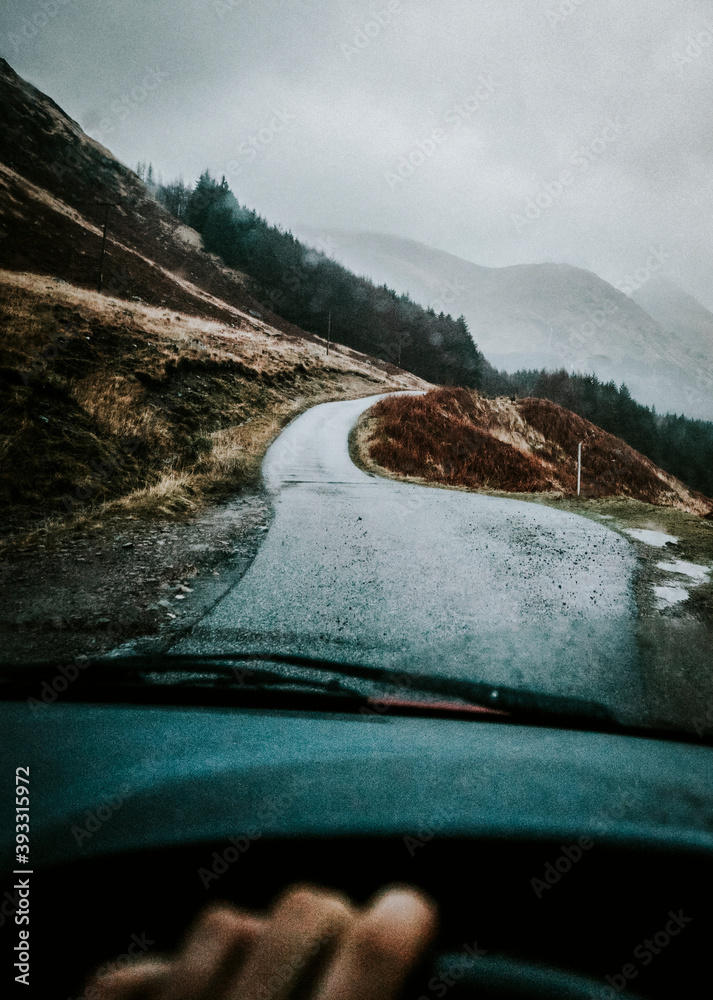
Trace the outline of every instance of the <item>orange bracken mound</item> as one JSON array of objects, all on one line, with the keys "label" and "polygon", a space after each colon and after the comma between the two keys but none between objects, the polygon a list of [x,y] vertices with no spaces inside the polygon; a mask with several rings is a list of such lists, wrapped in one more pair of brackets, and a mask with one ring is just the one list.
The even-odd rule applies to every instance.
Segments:
[{"label": "orange bracken mound", "polygon": [[378,439],[371,444],[370,453],[374,461],[393,472],[448,484],[475,487],[489,487],[527,492],[555,489],[556,485],[537,459],[492,436],[484,427],[476,408],[474,396],[466,389],[438,389],[416,397],[395,397],[382,400],[370,412],[379,419]]},{"label": "orange bracken mound", "polygon": [[651,461],[618,438],[570,411],[546,399],[526,398],[515,405],[528,424],[572,457],[569,470],[562,470],[562,475],[569,480],[568,485],[571,490],[576,489],[576,458],[578,442],[583,444],[583,460],[586,464],[586,484],[585,495],[592,497],[619,495],[630,496],[651,503],[658,503],[662,491],[670,478]]},{"label": "orange bracken mound", "polygon": [[473,390],[444,388],[432,390],[422,396],[398,396],[381,400],[370,412],[378,421],[368,441],[369,454],[375,463],[394,473],[465,488],[488,488],[513,492],[538,492],[555,491],[570,495],[576,491],[578,442],[583,442],[582,494],[587,497],[623,496],[705,515],[713,508],[713,501],[691,490],[621,440],[557,404],[543,399],[486,399]]}]

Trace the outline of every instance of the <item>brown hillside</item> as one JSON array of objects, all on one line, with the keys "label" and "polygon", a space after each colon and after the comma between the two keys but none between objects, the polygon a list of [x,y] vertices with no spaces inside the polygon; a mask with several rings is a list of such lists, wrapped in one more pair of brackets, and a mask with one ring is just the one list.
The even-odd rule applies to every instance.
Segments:
[{"label": "brown hillside", "polygon": [[0,249],[2,266],[8,269],[52,275],[82,287],[97,288],[104,211],[99,202],[111,202],[105,269],[105,289],[108,293],[193,312],[228,322],[236,322],[231,307],[244,311],[264,312],[248,291],[248,278],[228,269],[202,251],[199,235],[175,221],[152,197],[137,175],[91,138],[50,99],[17,75],[4,60],[0,61],[0,219],[4,231]]},{"label": "brown hillside", "polygon": [[[4,59],[0,59],[0,268],[51,276],[94,291],[98,285],[104,211],[99,202],[111,202],[104,272],[103,292],[116,297],[174,309],[187,314],[213,319],[240,329],[251,329],[263,322],[286,335],[321,345],[322,341],[265,308],[255,296],[258,292],[252,280],[204,251],[199,233],[180,223],[155,201],[139,177],[81,129],[55,102],[18,76]],[[371,363],[392,376],[399,371],[393,364],[372,358]],[[341,353],[361,359],[365,356],[340,346]]]},{"label": "brown hillside", "polygon": [[487,399],[467,389],[434,389],[422,396],[396,397],[383,400],[369,411],[365,445],[367,459],[395,474],[473,489],[483,488],[513,492],[558,492],[569,496],[576,492],[578,442],[583,442],[582,495],[590,498],[624,496],[705,516],[713,509],[713,501],[693,491],[622,441],[568,410],[547,400],[530,398],[514,402],[505,398]]},{"label": "brown hillside", "polygon": [[0,387],[2,427],[0,434],[0,494],[6,531],[42,520],[87,512],[108,501],[128,500],[131,510],[169,514],[199,509],[207,498],[232,493],[256,481],[264,449],[286,421],[312,403],[425,384],[405,372],[391,377],[354,353],[331,352],[327,358],[324,348],[261,324],[239,330],[219,322],[105,296],[45,277],[0,271]]},{"label": "brown hillside", "polygon": [[[178,222],[157,203],[139,177],[88,136],[51,100],[22,79],[0,58],[0,321],[3,333],[0,349],[0,457],[0,500],[5,511],[5,530],[126,501],[132,509],[172,514],[199,507],[208,499],[255,483],[262,453],[285,421],[313,403],[389,389],[422,386],[425,382],[391,365],[335,343],[325,355],[325,342],[268,311],[251,295],[251,280],[203,251],[199,234]],[[99,202],[111,202],[102,294],[97,293],[104,211]]]}]

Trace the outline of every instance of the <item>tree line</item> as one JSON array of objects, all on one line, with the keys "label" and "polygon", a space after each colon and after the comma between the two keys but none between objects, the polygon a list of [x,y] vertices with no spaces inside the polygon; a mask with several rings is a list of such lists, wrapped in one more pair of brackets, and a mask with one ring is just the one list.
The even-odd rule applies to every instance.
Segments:
[{"label": "tree line", "polygon": [[[418,306],[410,297],[355,275],[323,253],[301,243],[292,233],[270,224],[254,211],[239,204],[224,177],[219,181],[205,171],[192,189],[180,182],[153,185],[154,195],[173,215],[201,233],[205,249],[254,279],[262,305],[310,333],[326,337],[329,330],[332,340],[398,366],[437,384],[480,388],[485,363],[470,334],[464,316],[457,318]],[[148,186],[150,165],[140,165]]]},{"label": "tree line", "polygon": [[713,422],[689,419],[682,415],[657,413],[655,407],[650,408],[634,401],[625,383],[618,387],[613,381],[604,383],[594,375],[568,373],[564,370],[550,372],[544,370],[522,370],[512,374],[497,372],[493,378],[486,375],[484,389],[495,394],[508,394],[520,397],[530,396],[548,399],[570,410],[608,432],[622,439],[665,471],[677,477],[691,488],[713,498]]}]

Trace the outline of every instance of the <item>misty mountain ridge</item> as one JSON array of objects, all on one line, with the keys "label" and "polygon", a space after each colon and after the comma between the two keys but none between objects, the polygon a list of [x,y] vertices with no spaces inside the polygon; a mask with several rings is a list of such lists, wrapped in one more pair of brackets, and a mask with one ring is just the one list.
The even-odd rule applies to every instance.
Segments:
[{"label": "misty mountain ridge", "polygon": [[713,314],[695,298],[669,279],[661,275],[657,275],[636,289],[631,296],[635,302],[648,312],[660,325],[666,331],[691,354],[699,357],[702,365],[710,364],[710,358],[713,351]]},{"label": "misty mountain ridge", "polygon": [[600,380],[626,384],[635,399],[662,412],[670,411],[705,420],[713,419],[713,316],[692,297],[656,273],[630,297],[590,271],[564,263],[519,264],[500,268],[484,267],[416,241],[382,233],[323,230],[302,227],[297,234],[354,271],[399,291],[407,291],[417,302],[435,310],[464,315],[474,339],[490,364],[507,371],[530,368],[594,373]]}]

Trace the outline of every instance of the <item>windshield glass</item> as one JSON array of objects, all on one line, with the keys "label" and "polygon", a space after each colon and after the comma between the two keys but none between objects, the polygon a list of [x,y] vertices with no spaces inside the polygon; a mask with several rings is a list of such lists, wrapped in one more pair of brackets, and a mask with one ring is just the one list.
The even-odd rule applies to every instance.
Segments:
[{"label": "windshield glass", "polygon": [[62,677],[104,657],[215,656],[304,657],[339,664],[390,670],[403,698],[419,674],[442,679],[595,706],[621,723],[710,738],[713,724],[713,302],[702,218],[712,210],[702,113],[708,108],[713,24],[669,0],[649,4],[394,2],[369,9],[350,3],[147,5],[112,19],[112,31],[84,8],[59,5],[41,27],[32,4],[16,3],[0,14],[8,61],[0,60],[0,308],[2,312],[2,659],[6,665],[48,663]]}]

